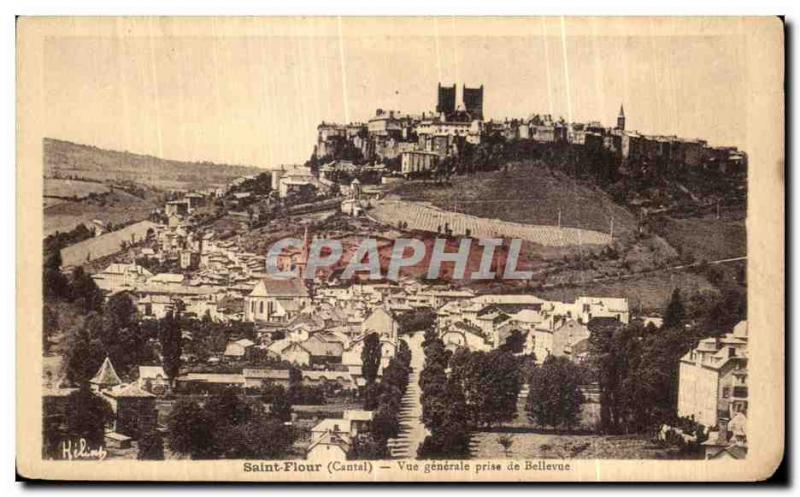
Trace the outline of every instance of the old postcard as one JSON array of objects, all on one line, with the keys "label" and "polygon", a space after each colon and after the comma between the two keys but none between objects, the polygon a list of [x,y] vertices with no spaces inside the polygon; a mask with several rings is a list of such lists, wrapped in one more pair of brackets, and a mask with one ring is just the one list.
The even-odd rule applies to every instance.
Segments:
[{"label": "old postcard", "polygon": [[479,17],[351,18],[22,18],[18,19],[17,308],[17,471],[23,477],[48,480],[462,482],[503,481],[753,481],[769,478],[782,461],[784,448],[784,64],[783,24],[779,18],[483,18]]}]

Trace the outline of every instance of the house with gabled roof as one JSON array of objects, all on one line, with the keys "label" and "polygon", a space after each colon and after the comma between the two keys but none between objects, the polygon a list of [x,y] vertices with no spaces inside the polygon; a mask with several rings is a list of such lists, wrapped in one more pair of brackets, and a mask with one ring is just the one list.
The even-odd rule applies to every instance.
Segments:
[{"label": "house with gabled roof", "polygon": [[288,322],[300,313],[298,312],[311,301],[309,292],[302,280],[294,278],[290,279],[262,278],[245,298],[245,321],[256,322],[260,321],[283,322]]},{"label": "house with gabled roof", "polygon": [[302,343],[303,348],[310,353],[310,364],[320,364],[324,365],[331,364],[340,364],[342,361],[342,356],[344,349],[344,343],[335,335],[323,332],[319,332],[312,335]]},{"label": "house with gabled roof", "polygon": [[573,319],[570,319],[565,321],[553,331],[552,346],[552,354],[558,357],[565,356],[574,361],[580,361],[579,354],[582,348],[579,344],[583,341],[588,340],[590,333],[587,326]]},{"label": "house with gabled roof", "polygon": [[135,383],[119,385],[107,390],[101,391],[101,395],[108,401],[115,415],[113,429],[117,433],[136,439],[154,430],[157,422],[156,399],[155,395],[142,389]]},{"label": "house with gabled roof", "polygon": [[[362,354],[365,339],[368,334],[363,334],[351,340],[348,346],[343,350],[341,363],[355,373],[357,383],[364,380],[360,376],[363,363],[361,354]],[[380,340],[381,348],[381,363],[379,375],[383,368],[387,367],[391,358],[395,355],[397,347],[397,341],[382,336]]]},{"label": "house with gabled roof", "polygon": [[308,366],[311,362],[311,353],[302,343],[296,342],[289,342],[280,352],[281,358],[293,364],[300,366]]},{"label": "house with gabled roof", "polygon": [[139,373],[138,384],[139,388],[152,393],[162,394],[165,393],[169,385],[169,380],[162,366],[140,366],[138,367]]},{"label": "house with gabled roof", "polygon": [[346,460],[352,445],[350,438],[345,434],[328,431],[313,441],[306,451],[306,460],[316,462],[321,462],[326,463],[332,461],[341,461]]},{"label": "house with gabled roof", "polygon": [[238,359],[243,359],[247,357],[250,350],[256,343],[246,338],[243,338],[238,340],[230,342],[227,344],[223,355],[227,358]]},{"label": "house with gabled roof", "polygon": [[143,283],[149,278],[153,276],[152,273],[145,268],[136,264],[113,263],[108,266],[101,272],[92,275],[92,278],[99,289],[108,294],[114,294],[127,289],[132,289]]},{"label": "house with gabled roof", "polygon": [[460,347],[465,347],[473,351],[488,351],[492,349],[492,344],[483,333],[480,327],[467,322],[457,321],[447,325],[440,337],[448,350],[454,350]]},{"label": "house with gabled roof", "polygon": [[381,306],[374,309],[369,315],[361,324],[362,332],[366,334],[372,332],[378,333],[383,338],[393,341],[397,340],[399,332],[399,323],[390,312]]}]

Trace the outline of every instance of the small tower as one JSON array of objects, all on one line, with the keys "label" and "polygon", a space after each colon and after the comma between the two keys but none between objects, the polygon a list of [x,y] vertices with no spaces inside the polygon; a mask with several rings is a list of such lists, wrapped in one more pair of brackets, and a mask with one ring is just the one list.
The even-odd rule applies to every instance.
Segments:
[{"label": "small tower", "polygon": [[362,193],[361,184],[358,178],[354,178],[352,182],[351,183],[351,190],[353,198],[357,201],[360,200],[361,194]]},{"label": "small tower", "polygon": [[617,118],[617,124],[616,128],[623,131],[625,130],[625,118],[623,106],[621,103],[619,114]]},{"label": "small tower", "polygon": [[97,392],[103,390],[112,388],[121,384],[122,383],[113,366],[109,358],[106,357],[100,368],[94,377],[90,381],[93,390]]}]

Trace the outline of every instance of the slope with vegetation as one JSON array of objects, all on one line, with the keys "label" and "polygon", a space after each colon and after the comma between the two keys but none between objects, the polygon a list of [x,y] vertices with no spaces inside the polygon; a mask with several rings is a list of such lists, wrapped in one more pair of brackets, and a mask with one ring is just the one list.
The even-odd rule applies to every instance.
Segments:
[{"label": "slope with vegetation", "polygon": [[126,180],[163,189],[181,189],[204,188],[223,185],[237,177],[255,174],[264,170],[253,167],[239,165],[217,164],[209,162],[191,162],[163,159],[152,156],[111,150],[49,138],[44,138],[44,170],[47,177],[90,179],[105,181],[121,181]]}]

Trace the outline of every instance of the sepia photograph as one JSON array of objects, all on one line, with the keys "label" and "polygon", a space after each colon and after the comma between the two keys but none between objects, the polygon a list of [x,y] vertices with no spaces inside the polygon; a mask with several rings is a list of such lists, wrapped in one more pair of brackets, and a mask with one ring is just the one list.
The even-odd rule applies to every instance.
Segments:
[{"label": "sepia photograph", "polygon": [[18,432],[32,437],[16,458],[21,475],[46,479],[289,481],[489,481],[750,480],[768,477],[783,457],[783,42],[780,18],[398,17],[173,18],[169,17],[26,18],[18,19]]}]

